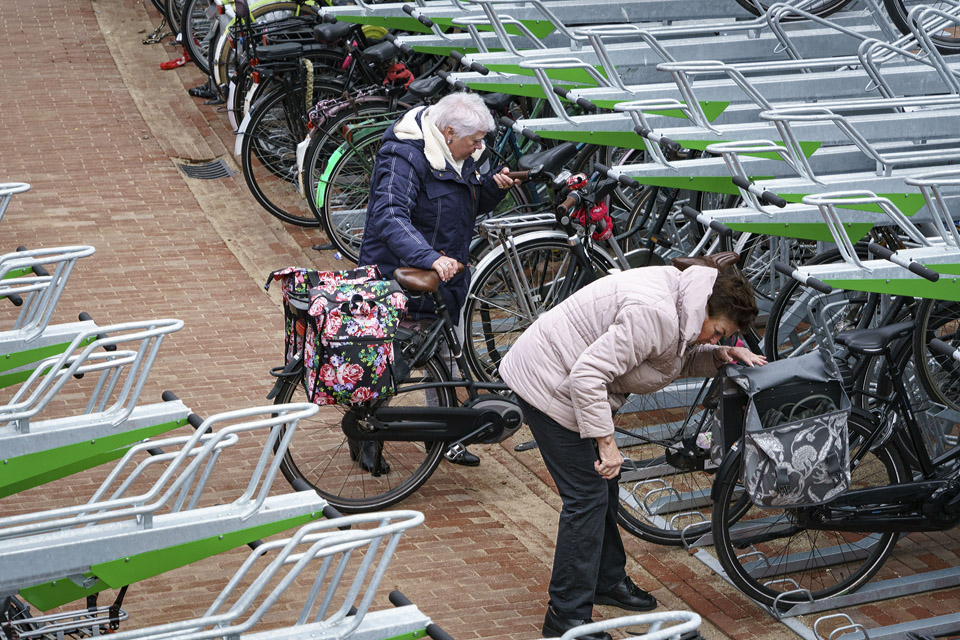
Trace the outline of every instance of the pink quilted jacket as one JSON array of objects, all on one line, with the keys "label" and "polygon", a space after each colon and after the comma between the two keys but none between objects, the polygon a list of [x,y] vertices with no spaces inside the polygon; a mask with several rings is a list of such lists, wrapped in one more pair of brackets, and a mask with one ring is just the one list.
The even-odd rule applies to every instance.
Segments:
[{"label": "pink quilted jacket", "polygon": [[537,319],[508,352],[498,368],[502,379],[524,400],[585,439],[614,434],[612,411],[620,407],[629,393],[652,393],[680,377],[713,376],[721,363],[714,357],[714,345],[690,346],[700,332],[717,272],[709,267],[691,267],[682,272],[670,266],[634,269],[604,277],[579,291]]}]

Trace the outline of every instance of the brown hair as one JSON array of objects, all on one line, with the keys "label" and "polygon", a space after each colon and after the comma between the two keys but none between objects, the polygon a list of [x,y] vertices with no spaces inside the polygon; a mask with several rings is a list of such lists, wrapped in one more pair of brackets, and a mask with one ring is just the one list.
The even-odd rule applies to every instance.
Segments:
[{"label": "brown hair", "polygon": [[737,325],[742,333],[748,331],[758,314],[753,287],[747,279],[736,269],[720,270],[713,287],[712,293],[707,302],[707,310],[710,317],[726,317]]}]

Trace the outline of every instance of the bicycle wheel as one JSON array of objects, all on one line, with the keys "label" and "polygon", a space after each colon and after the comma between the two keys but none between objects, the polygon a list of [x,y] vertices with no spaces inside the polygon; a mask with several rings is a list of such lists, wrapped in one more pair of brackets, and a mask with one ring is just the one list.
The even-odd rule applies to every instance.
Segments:
[{"label": "bicycle wheel", "polygon": [[922,300],[917,311],[917,329],[913,337],[913,349],[915,354],[924,354],[914,360],[918,366],[918,376],[923,387],[936,401],[956,410],[960,409],[960,365],[954,360],[932,352],[928,346],[931,339],[937,338],[955,347],[960,346],[960,302],[940,300]]},{"label": "bicycle wheel", "polygon": [[[853,0],[817,0],[812,2],[810,7],[806,8],[809,12],[821,17],[825,17],[842,9]],[[735,0],[739,5],[754,15],[761,15],[757,8],[757,3],[752,0]],[[776,2],[764,1],[758,1],[764,12]],[[794,17],[793,20],[802,19]]]},{"label": "bicycle wheel", "polygon": [[[695,206],[700,197],[700,192],[654,187],[649,187],[642,190],[635,198],[635,202],[620,230],[622,234],[637,227],[639,229],[624,240],[622,246],[631,267],[656,266],[667,264],[672,257],[690,255],[703,236],[703,229],[699,224],[693,223],[679,212],[685,206]],[[657,228],[663,208],[672,197],[672,203],[661,227]],[[652,243],[652,253],[650,239],[651,235],[656,239]]]},{"label": "bicycle wheel", "polygon": [[714,428],[714,404],[720,386],[701,379],[681,379],[656,392],[630,397],[614,418],[616,427],[633,435],[617,432],[616,440],[625,459],[619,482],[619,522],[627,531],[644,540],[664,545],[694,544],[699,537],[709,533],[713,504],[710,493],[716,467],[709,459],[709,448],[703,440]]},{"label": "bicycle wheel", "polygon": [[164,14],[166,18],[168,26],[174,34],[180,34],[182,26],[181,20],[185,3],[185,0],[164,0]]},{"label": "bicycle wheel", "polygon": [[[299,478],[305,481],[321,496],[344,513],[358,513],[384,509],[399,502],[413,493],[429,478],[441,461],[445,443],[437,441],[429,443],[384,440],[380,449],[380,469],[377,474],[363,469],[357,455],[351,452],[350,443],[342,431],[341,424],[346,414],[345,407],[324,405],[314,417],[300,421],[281,465],[281,472],[290,483]],[[448,381],[449,377],[441,360],[434,355],[421,370],[413,370],[403,385]],[[390,406],[426,406],[427,400],[425,391],[403,392],[401,384],[398,394],[390,400]],[[276,400],[277,404],[308,401],[302,382],[284,385]],[[450,388],[436,391],[439,407],[457,406],[456,395]]]},{"label": "bicycle wheel", "polygon": [[202,70],[204,74],[209,75],[208,53],[212,42],[216,42],[216,33],[218,29],[215,0],[185,0],[181,19],[182,27],[182,41],[188,52],[192,61]]},{"label": "bicycle wheel", "polygon": [[[768,360],[772,361],[806,353],[819,346],[807,312],[813,302],[828,306],[827,317],[830,332],[834,335],[846,329],[868,326],[863,316],[864,310],[875,309],[876,304],[867,304],[878,295],[861,292],[836,289],[830,294],[820,294],[791,278],[786,280],[771,305],[764,330],[763,351]],[[808,260],[803,264],[812,265],[837,262],[841,260],[839,250],[831,249]]]},{"label": "bicycle wheel", "polygon": [[330,171],[323,176],[317,186],[316,201],[318,205],[322,202],[323,224],[332,242],[344,258],[357,262],[362,241],[372,176],[377,154],[382,144],[383,130],[378,129],[351,143],[346,143],[334,152],[329,161]]},{"label": "bicycle wheel", "polygon": [[[290,98],[282,91],[276,91],[263,96],[253,107],[249,115],[250,119],[243,134],[241,160],[245,180],[257,202],[273,215],[283,221],[305,227],[317,227],[320,223],[311,211],[299,189],[296,146],[307,135],[303,120],[304,107],[290,102],[301,98]],[[314,96],[328,94],[338,89],[321,82],[314,86]]]},{"label": "bicycle wheel", "polygon": [[[712,528],[716,553],[727,575],[742,592],[763,605],[772,606],[778,597],[777,605],[789,605],[827,598],[854,590],[865,584],[881,566],[895,545],[898,535],[893,533],[866,533],[808,528],[797,524],[803,509],[760,508],[753,505],[739,481],[741,452],[737,451],[735,459],[726,461],[717,476],[716,505],[713,511]],[[877,427],[860,413],[852,413],[849,422],[850,457],[860,462],[852,470],[851,490],[883,486],[911,480],[894,441],[890,440],[867,451],[860,451],[866,438]]]},{"label": "bicycle wheel", "polygon": [[[884,0],[885,9],[893,22],[902,34],[911,35],[908,18],[909,12],[918,5],[922,5],[941,10],[949,9],[954,4],[941,0]],[[939,51],[947,55],[960,53],[960,28],[953,23],[931,34],[931,39]]]},{"label": "bicycle wheel", "polygon": [[555,306],[592,276],[602,276],[615,267],[611,259],[598,252],[591,252],[592,273],[588,273],[577,263],[564,233],[556,236],[540,237],[525,241],[521,238],[516,244],[515,255],[509,256],[501,252],[494,256],[488,256],[489,262],[479,266],[474,274],[464,309],[464,349],[471,370],[478,379],[491,381],[500,379],[497,370],[502,358],[525,329],[542,313]]}]

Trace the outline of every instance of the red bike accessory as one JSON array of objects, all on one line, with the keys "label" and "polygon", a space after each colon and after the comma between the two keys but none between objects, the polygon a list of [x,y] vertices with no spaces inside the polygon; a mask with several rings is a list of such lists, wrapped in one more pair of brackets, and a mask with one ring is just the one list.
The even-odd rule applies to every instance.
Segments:
[{"label": "red bike accessory", "polygon": [[398,84],[402,83],[405,89],[406,89],[415,78],[408,68],[402,63],[394,63],[389,67],[383,84],[385,86],[389,84]]},{"label": "red bike accessory", "polygon": [[602,202],[590,209],[590,219],[591,223],[596,223],[603,221],[604,223],[602,231],[595,231],[592,235],[593,239],[599,241],[604,241],[610,238],[613,232],[613,221],[609,214],[607,205]]},{"label": "red bike accessory", "polygon": [[190,59],[189,55],[184,48],[183,53],[180,57],[164,62],[160,63],[160,68],[163,70],[168,70],[177,68],[185,65]]}]

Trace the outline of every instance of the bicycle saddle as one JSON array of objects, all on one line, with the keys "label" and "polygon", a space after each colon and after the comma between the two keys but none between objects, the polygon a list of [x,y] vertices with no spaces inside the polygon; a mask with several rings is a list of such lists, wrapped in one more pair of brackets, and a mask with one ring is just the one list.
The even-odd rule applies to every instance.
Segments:
[{"label": "bicycle saddle", "polygon": [[399,48],[389,41],[385,41],[366,48],[360,53],[360,57],[365,60],[378,63],[383,63],[396,57],[399,52]]},{"label": "bicycle saddle", "polygon": [[525,154],[519,159],[518,165],[521,170],[533,170],[542,164],[542,171],[552,174],[556,173],[565,163],[576,155],[578,149],[576,143],[572,142],[565,142],[553,148],[545,151],[535,153]]},{"label": "bicycle saddle", "polygon": [[510,105],[514,98],[512,95],[500,93],[488,93],[481,96],[484,103],[490,110],[500,112],[505,112]]},{"label": "bicycle saddle", "polygon": [[313,30],[315,39],[319,42],[327,44],[337,41],[349,35],[355,27],[353,24],[344,22],[331,23],[316,25]]},{"label": "bicycle saddle", "polygon": [[864,355],[879,355],[892,343],[911,334],[915,329],[915,323],[911,320],[873,329],[855,329],[842,332],[836,336],[835,341],[839,344],[846,346],[852,352]]},{"label": "bicycle saddle", "polygon": [[439,275],[435,271],[408,267],[399,267],[394,272],[393,277],[403,289],[419,292],[427,292],[431,293],[437,291],[441,282]]},{"label": "bicycle saddle", "polygon": [[671,259],[671,265],[682,271],[691,266],[704,266],[716,269],[720,271],[724,270],[738,263],[739,259],[739,255],[734,252],[722,252],[715,254],[706,256],[690,257],[679,257]]},{"label": "bicycle saddle", "polygon": [[294,58],[299,58],[303,52],[302,44],[289,42],[277,44],[261,46],[256,49],[256,56],[259,62],[263,63],[272,62]]},{"label": "bicycle saddle", "polygon": [[434,96],[439,92],[442,87],[446,85],[446,81],[442,77],[435,75],[422,77],[411,82],[407,89],[412,94],[422,99]]}]

